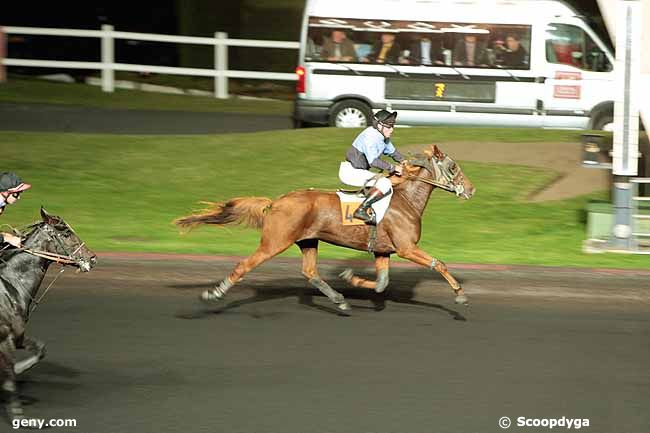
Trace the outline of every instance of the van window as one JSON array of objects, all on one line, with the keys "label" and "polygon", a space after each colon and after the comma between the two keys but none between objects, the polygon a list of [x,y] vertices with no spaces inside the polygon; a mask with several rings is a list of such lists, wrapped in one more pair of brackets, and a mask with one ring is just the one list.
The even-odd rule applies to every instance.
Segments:
[{"label": "van window", "polygon": [[489,68],[530,69],[529,61],[531,27],[527,25],[510,25],[451,23],[412,21],[379,21],[351,19],[310,17],[304,61],[361,63],[403,65],[447,66]]},{"label": "van window", "polygon": [[605,54],[585,31],[579,27],[565,24],[554,23],[548,26],[546,32],[546,58],[548,62],[553,63],[564,64],[573,66],[583,70],[588,70],[598,72],[606,72],[612,70],[612,66]]}]

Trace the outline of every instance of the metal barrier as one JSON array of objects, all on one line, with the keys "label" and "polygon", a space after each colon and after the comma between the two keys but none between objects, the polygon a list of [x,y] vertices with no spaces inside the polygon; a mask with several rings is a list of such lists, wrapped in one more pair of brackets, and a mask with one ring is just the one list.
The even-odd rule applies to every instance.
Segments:
[{"label": "metal barrier", "polygon": [[[287,41],[272,41],[241,39],[229,39],[226,32],[216,32],[214,38],[181,36],[115,31],[113,25],[102,25],[101,30],[89,30],[50,28],[16,27],[12,26],[0,27],[0,81],[2,81],[5,66],[45,67],[101,70],[102,88],[105,92],[114,92],[114,71],[127,71],[196,76],[215,77],[214,95],[218,98],[224,99],[228,97],[228,78],[266,79],[275,80],[297,80],[295,73],[283,73],[251,71],[228,70],[228,55],[227,48],[231,46],[288,49],[299,49],[299,42]],[[123,39],[207,45],[214,46],[214,69],[172,67],[136,64],[114,63],[114,39]],[[101,61],[97,62],[2,58],[6,44],[6,34],[19,34],[101,38]]]},{"label": "metal barrier", "polygon": [[637,253],[650,254],[650,196],[643,196],[639,194],[639,184],[650,184],[650,178],[634,178],[630,180],[633,186],[632,207],[632,217],[633,221],[632,232],[633,251]]}]

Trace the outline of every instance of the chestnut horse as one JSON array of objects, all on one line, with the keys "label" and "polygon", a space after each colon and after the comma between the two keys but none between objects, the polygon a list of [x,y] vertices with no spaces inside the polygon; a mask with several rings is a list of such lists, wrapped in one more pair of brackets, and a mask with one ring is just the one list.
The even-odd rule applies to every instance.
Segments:
[{"label": "chestnut horse", "polygon": [[[286,250],[293,244],[297,244],[302,253],[302,274],[342,311],[351,309],[342,294],[330,287],[319,275],[317,268],[317,250],[319,240],[335,245],[367,251],[371,235],[371,227],[364,225],[343,225],[339,199],[336,193],[311,190],[303,190],[289,193],[275,200],[259,197],[234,198],[222,203],[213,203],[211,208],[201,213],[179,218],[174,223],[183,229],[203,224],[222,225],[233,224],[243,224],[262,231],[260,245],[254,253],[236,265],[232,273],[213,289],[204,291],[200,298],[205,301],[220,301],[229,289],[255,267]],[[394,188],[389,209],[377,227],[373,251],[376,258],[377,281],[368,281],[356,276],[348,269],[340,275],[353,286],[373,289],[380,294],[387,287],[390,255],[394,253],[403,258],[438,271],[447,281],[456,295],[455,303],[467,304],[467,299],[461,286],[448,271],[445,264],[419,248],[417,244],[421,236],[421,219],[432,191],[437,187],[469,200],[475,189],[458,164],[435,145],[431,145],[423,152],[405,162],[403,176],[391,176]]]}]

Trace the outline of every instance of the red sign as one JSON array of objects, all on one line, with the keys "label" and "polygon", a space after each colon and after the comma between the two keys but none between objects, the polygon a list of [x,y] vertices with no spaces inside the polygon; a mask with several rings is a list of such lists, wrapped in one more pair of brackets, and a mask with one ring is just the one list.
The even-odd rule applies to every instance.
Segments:
[{"label": "red sign", "polygon": [[562,99],[580,99],[581,95],[581,86],[558,85],[554,85],[554,93],[552,97]]},{"label": "red sign", "polygon": [[555,79],[560,80],[581,80],[581,72],[556,71],[555,78]]}]

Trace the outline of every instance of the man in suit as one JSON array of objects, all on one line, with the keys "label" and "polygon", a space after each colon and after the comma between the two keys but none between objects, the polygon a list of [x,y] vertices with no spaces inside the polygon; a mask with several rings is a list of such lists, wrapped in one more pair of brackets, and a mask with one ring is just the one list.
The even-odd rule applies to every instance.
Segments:
[{"label": "man in suit", "polygon": [[409,53],[404,62],[408,64],[431,65],[442,65],[444,64],[442,56],[442,45],[439,38],[432,38],[428,35],[424,33],[416,34],[416,36],[409,47]]},{"label": "man in suit", "polygon": [[321,51],[321,59],[331,61],[354,62],[357,61],[357,56],[353,42],[347,38],[345,31],[337,29],[332,31],[330,38],[325,38]]},{"label": "man in suit", "polygon": [[505,40],[506,46],[501,49],[500,57],[504,67],[513,68],[527,68],[529,59],[527,51],[521,43],[521,39],[517,34],[512,33],[507,35]]},{"label": "man in suit", "polygon": [[479,41],[475,34],[468,33],[463,36],[463,38],[458,39],[454,47],[452,58],[454,66],[488,66],[489,64],[486,48],[486,43],[483,41]]},{"label": "man in suit", "polygon": [[393,33],[382,33],[381,37],[375,44],[370,54],[366,58],[362,58],[362,61],[367,62],[397,64],[400,54],[400,45],[395,41],[396,35]]}]

